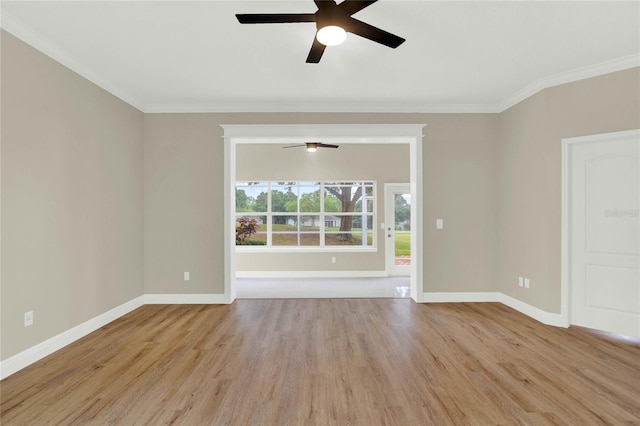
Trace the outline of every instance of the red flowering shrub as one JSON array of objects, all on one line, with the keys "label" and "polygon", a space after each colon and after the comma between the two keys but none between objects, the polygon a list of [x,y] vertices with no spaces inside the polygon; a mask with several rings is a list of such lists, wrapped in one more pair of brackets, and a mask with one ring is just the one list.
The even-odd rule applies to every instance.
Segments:
[{"label": "red flowering shrub", "polygon": [[241,217],[236,219],[237,224],[236,231],[236,242],[240,242],[244,243],[247,238],[256,233],[260,226],[255,219],[250,219],[246,217]]}]

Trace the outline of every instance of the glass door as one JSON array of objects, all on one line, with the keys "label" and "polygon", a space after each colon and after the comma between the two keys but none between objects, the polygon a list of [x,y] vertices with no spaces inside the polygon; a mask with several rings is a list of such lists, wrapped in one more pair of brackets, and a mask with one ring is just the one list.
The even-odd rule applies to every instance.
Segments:
[{"label": "glass door", "polygon": [[411,263],[412,259],[411,252],[411,199],[410,188],[408,184],[386,184],[385,205],[386,219],[385,217],[386,258],[387,274],[397,276],[410,276]]}]

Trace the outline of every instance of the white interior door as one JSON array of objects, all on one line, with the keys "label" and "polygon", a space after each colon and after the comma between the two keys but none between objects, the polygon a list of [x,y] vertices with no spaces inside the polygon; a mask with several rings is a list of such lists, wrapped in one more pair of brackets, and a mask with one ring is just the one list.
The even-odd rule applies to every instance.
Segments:
[{"label": "white interior door", "polygon": [[385,184],[385,238],[386,268],[388,275],[397,276],[410,276],[412,256],[411,249],[411,193],[409,184]]},{"label": "white interior door", "polygon": [[569,254],[570,322],[576,325],[640,337],[640,255],[639,199],[640,183],[639,152],[640,142],[637,134],[625,138],[595,137],[584,143],[575,143],[570,146],[569,157],[569,215],[570,245]]}]

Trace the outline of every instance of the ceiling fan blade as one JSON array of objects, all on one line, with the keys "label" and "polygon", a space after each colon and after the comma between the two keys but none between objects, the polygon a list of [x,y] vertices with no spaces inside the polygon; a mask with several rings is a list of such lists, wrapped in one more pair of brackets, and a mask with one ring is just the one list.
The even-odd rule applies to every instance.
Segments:
[{"label": "ceiling fan blade", "polygon": [[306,61],[308,63],[319,63],[322,56],[326,47],[325,45],[321,43],[314,36],[314,40]]},{"label": "ceiling fan blade", "polygon": [[336,6],[336,2],[333,0],[314,0],[314,2],[320,11],[321,10],[326,10]]},{"label": "ceiling fan blade", "polygon": [[338,5],[338,8],[349,16],[356,13],[361,10],[376,2],[377,0],[360,1],[354,0],[346,0]]},{"label": "ceiling fan blade", "polygon": [[328,144],[322,143],[318,143],[318,147],[329,148],[339,148],[339,146],[337,145]]},{"label": "ceiling fan blade", "polygon": [[397,47],[407,40],[403,38],[358,20],[352,17],[350,17],[344,21],[344,29],[347,31],[360,36],[384,45],[393,48]]},{"label": "ceiling fan blade", "polygon": [[306,144],[300,144],[296,145],[285,146],[282,148],[289,148],[302,147],[306,147]]},{"label": "ceiling fan blade", "polygon": [[242,24],[256,24],[279,23],[315,22],[315,14],[306,13],[286,14],[279,13],[277,14],[236,14],[238,21]]}]

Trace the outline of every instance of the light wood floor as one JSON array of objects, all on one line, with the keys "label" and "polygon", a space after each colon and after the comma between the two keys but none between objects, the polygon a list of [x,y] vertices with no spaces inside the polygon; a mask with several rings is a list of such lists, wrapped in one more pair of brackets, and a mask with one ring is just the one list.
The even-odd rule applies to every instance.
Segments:
[{"label": "light wood floor", "polygon": [[562,329],[542,325],[500,304],[418,304],[406,299],[295,299],[287,300],[238,300],[232,305],[147,305],[1,382],[1,424],[49,424],[318,425],[364,425],[565,424],[569,425],[640,424],[640,343],[613,339],[579,328]]}]

